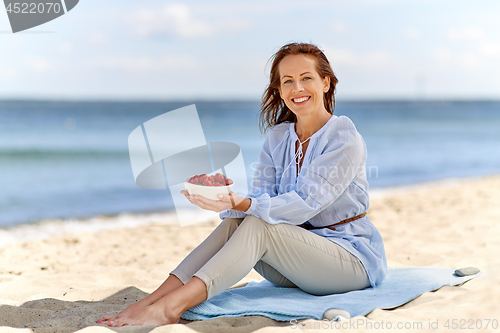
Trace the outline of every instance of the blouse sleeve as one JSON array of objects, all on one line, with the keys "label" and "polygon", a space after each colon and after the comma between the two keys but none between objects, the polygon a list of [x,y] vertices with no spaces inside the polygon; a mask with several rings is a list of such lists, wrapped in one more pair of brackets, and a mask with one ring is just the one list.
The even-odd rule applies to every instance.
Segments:
[{"label": "blouse sleeve", "polygon": [[[306,222],[331,204],[340,196],[363,168],[366,161],[366,150],[363,139],[349,119],[345,117],[338,117],[342,118],[328,139],[329,140],[324,152],[318,156],[307,166],[303,177],[299,179],[296,189],[286,193],[273,196],[274,192],[266,191],[260,195],[252,198],[251,206],[245,214],[253,215],[271,224],[286,223],[298,225]],[[266,187],[270,185],[266,182]]]},{"label": "blouse sleeve", "polygon": [[[270,135],[268,135],[264,143],[254,175],[252,183],[252,190],[246,197],[253,199],[263,194],[267,194],[269,197],[273,197],[277,195],[276,176],[276,170],[271,151]],[[219,216],[221,219],[228,218],[243,218],[250,213],[246,212],[230,209],[219,212]]]}]

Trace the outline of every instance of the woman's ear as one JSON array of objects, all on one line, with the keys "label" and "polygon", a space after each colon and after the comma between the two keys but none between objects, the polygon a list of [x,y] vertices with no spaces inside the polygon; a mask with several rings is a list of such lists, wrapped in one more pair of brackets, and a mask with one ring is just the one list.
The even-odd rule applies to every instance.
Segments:
[{"label": "woman's ear", "polygon": [[278,91],[281,99],[283,99],[282,95],[281,90],[280,88],[277,88]]},{"label": "woman's ear", "polygon": [[324,93],[328,92],[330,88],[330,78],[331,77],[327,76],[323,79],[324,85]]}]

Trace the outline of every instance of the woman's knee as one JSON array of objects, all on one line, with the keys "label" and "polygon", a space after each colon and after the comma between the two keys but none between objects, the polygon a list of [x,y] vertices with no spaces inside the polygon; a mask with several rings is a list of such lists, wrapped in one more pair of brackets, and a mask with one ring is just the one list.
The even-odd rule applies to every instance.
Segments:
[{"label": "woman's knee", "polygon": [[211,236],[214,235],[214,237],[220,237],[225,238],[225,243],[230,238],[237,229],[239,225],[242,221],[242,219],[234,218],[225,218],[217,227],[212,233]]},{"label": "woman's knee", "polygon": [[261,232],[267,230],[270,225],[266,222],[262,220],[261,219],[251,215],[247,215],[243,220],[238,228],[239,229],[244,229],[246,234]]},{"label": "woman's knee", "polygon": [[222,220],[221,225],[225,226],[226,227],[231,227],[236,228],[240,225],[243,220],[244,219],[238,218],[226,218]]},{"label": "woman's knee", "polygon": [[286,287],[290,288],[293,287],[297,287],[296,285],[284,276],[272,266],[266,263],[261,260],[259,260],[253,268],[263,277],[270,282],[275,285],[281,287]]},{"label": "woman's knee", "polygon": [[242,224],[253,224],[262,225],[266,226],[269,225],[268,223],[261,219],[252,215],[248,215],[243,219]]}]

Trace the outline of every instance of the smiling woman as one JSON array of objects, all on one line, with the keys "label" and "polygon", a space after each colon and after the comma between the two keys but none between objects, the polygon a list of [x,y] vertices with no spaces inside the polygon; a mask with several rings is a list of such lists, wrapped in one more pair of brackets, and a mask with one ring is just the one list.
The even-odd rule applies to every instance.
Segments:
[{"label": "smiling woman", "polygon": [[[318,101],[323,103],[325,110],[332,115],[335,107],[335,91],[338,80],[330,66],[329,61],[321,50],[312,44],[298,43],[287,44],[270,59],[274,59],[271,69],[270,83],[263,96],[261,106],[260,123],[261,129],[266,130],[272,126],[286,121],[295,122],[297,119],[296,115],[291,111],[290,104],[282,95],[282,82],[283,84],[283,91],[290,91],[294,77],[289,74],[298,70],[296,66],[302,62],[308,63],[302,68],[307,68],[307,71],[300,74],[296,79],[302,79],[303,81],[312,80],[311,76],[316,75],[315,80],[328,80],[322,83],[329,86],[327,90],[325,87],[324,96],[319,96]],[[283,62],[285,58],[290,58]],[[287,80],[283,80],[286,76]]]},{"label": "smiling woman", "polygon": [[191,203],[204,209],[219,212],[223,222],[172,271],[166,281],[152,294],[112,317],[105,317],[100,320],[110,326],[162,324],[177,323],[184,312],[230,287],[248,274],[252,268],[273,284],[283,287],[297,288],[314,295],[325,295],[362,289],[379,284],[386,276],[387,264],[381,236],[366,215],[368,204],[366,172],[366,147],[350,118],[333,116],[335,86],[337,80],[323,52],[313,45],[292,43],[284,46],[275,54],[271,72],[271,82],[264,95],[261,107],[261,127],[269,131],[262,150],[253,180],[251,193],[245,198],[234,193],[217,195],[220,200],[213,200],[181,191]]}]

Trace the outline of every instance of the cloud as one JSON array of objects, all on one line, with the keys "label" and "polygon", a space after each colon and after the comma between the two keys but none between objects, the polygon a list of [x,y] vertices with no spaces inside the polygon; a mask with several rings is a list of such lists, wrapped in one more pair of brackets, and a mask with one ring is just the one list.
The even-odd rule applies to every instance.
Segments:
[{"label": "cloud", "polygon": [[438,47],[433,49],[431,53],[433,57],[441,68],[457,68],[455,67],[463,68],[472,69],[480,67],[481,63],[477,54],[467,53],[461,53],[453,52],[450,48],[444,47]]},{"label": "cloud", "polygon": [[432,49],[431,54],[439,66],[451,68],[455,67],[473,69],[491,70],[498,67],[497,64],[500,53],[500,43],[499,43],[488,38],[483,29],[476,27],[467,27],[449,29],[446,34],[449,40],[453,42],[469,42],[466,49],[463,48],[461,43],[452,43],[447,47],[439,47]]},{"label": "cloud", "polygon": [[342,34],[350,32],[352,29],[350,26],[343,22],[337,21],[335,22],[333,22],[330,26],[333,32],[336,33]]},{"label": "cloud", "polygon": [[198,63],[193,57],[177,56],[165,56],[160,58],[144,57],[117,57],[105,59],[101,62],[101,66],[109,68],[138,72],[159,71],[169,69],[192,69],[198,67]]},{"label": "cloud", "polygon": [[221,32],[233,32],[247,29],[249,25],[247,22],[230,20],[225,20],[214,22],[207,22],[194,17],[187,6],[179,4],[172,4],[164,7],[158,10],[146,9],[142,9],[129,19],[129,23],[132,24],[135,34],[140,37],[167,36],[181,38],[209,37]]},{"label": "cloud", "polygon": [[391,67],[395,64],[399,63],[400,59],[385,50],[379,50],[361,53],[357,53],[351,50],[343,48],[327,48],[324,49],[325,53],[334,69],[336,68],[345,66],[354,67],[361,70],[369,72],[376,72],[385,71],[387,67]]},{"label": "cloud", "polygon": [[452,28],[447,30],[446,34],[449,40],[455,41],[476,40],[481,40],[485,38],[485,34],[483,29],[479,27],[467,26],[457,28]]},{"label": "cloud", "polygon": [[86,41],[92,44],[104,44],[108,43],[110,39],[107,34],[100,32],[92,32],[86,36]]},{"label": "cloud", "polygon": [[414,39],[419,39],[421,38],[421,34],[420,30],[419,30],[415,28],[406,28],[403,33],[409,39],[416,40]]},{"label": "cloud", "polygon": [[8,66],[10,67],[0,67],[0,78],[8,80],[16,77],[18,73],[18,71],[16,67]]},{"label": "cloud", "polygon": [[482,43],[485,48],[477,48],[476,50],[464,52],[456,52],[449,48],[444,47],[434,48],[431,53],[433,58],[434,58],[439,66],[443,68],[448,68],[484,70],[491,70],[499,66],[496,66],[497,61],[495,57],[500,56],[500,44]]},{"label": "cloud", "polygon": [[39,57],[30,57],[26,59],[26,64],[30,67],[34,69],[39,72],[43,72],[47,70],[50,66],[50,65],[49,61],[43,58]]},{"label": "cloud", "polygon": [[478,51],[485,56],[490,57],[500,57],[500,43],[496,42],[486,41],[482,41],[478,46]]},{"label": "cloud", "polygon": [[439,47],[432,49],[431,53],[433,58],[441,65],[447,65],[451,60],[453,56],[453,55],[452,51],[448,48],[442,47]]},{"label": "cloud", "polygon": [[74,48],[72,44],[67,42],[62,42],[64,43],[59,44],[56,49],[62,54],[65,55],[69,55],[73,53],[74,49]]}]

